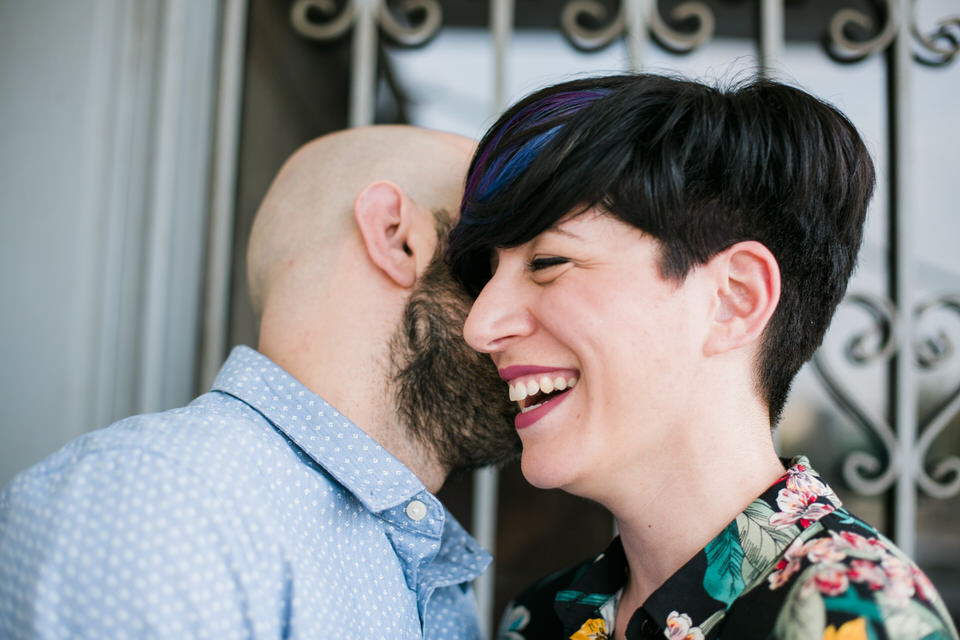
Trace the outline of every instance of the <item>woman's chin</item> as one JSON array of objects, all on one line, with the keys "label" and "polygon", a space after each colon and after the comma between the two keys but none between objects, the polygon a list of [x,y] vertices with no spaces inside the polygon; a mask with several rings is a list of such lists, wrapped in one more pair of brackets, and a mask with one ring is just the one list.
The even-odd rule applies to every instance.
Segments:
[{"label": "woman's chin", "polygon": [[539,489],[554,489],[567,487],[571,479],[569,467],[554,460],[536,455],[529,447],[524,447],[521,456],[521,472],[528,483]]}]

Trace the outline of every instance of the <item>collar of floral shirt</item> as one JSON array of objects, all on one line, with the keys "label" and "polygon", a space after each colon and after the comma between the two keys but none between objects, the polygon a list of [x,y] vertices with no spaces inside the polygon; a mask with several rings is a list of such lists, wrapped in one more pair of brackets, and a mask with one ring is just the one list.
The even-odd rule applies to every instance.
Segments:
[{"label": "collar of floral shirt", "polygon": [[[842,506],[836,495],[821,479],[803,456],[784,461],[787,472],[731,522],[708,544],[653,593],[630,620],[648,618],[660,627],[655,634],[662,638],[664,629],[671,629],[669,637],[698,621],[700,630],[705,634],[721,620],[729,604],[745,592],[759,584],[773,570],[790,544],[812,523]],[[554,607],[568,637],[602,619],[607,633],[613,628],[614,605],[626,580],[627,564],[621,541],[618,536],[593,562],[582,565],[567,588],[556,593]]]}]

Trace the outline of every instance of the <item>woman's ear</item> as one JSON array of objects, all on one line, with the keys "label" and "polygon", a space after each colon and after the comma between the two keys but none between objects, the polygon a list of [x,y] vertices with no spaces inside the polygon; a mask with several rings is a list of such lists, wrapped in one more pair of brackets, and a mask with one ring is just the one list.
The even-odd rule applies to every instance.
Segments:
[{"label": "woman's ear", "polygon": [[716,355],[756,343],[762,335],[779,302],[780,292],[780,273],[778,263],[770,250],[759,241],[744,241],[733,245],[715,256],[707,264],[716,277],[716,303],[705,349],[706,355]]},{"label": "woman's ear", "polygon": [[412,225],[413,204],[400,187],[390,181],[377,181],[368,185],[359,193],[354,202],[354,214],[368,255],[374,264],[399,286],[409,289],[414,283],[417,276],[416,264],[409,242]]}]

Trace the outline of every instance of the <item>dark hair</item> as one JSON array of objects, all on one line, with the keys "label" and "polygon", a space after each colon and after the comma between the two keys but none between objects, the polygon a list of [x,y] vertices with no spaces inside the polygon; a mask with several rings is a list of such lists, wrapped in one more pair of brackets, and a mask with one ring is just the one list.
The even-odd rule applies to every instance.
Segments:
[{"label": "dark hair", "polygon": [[757,382],[774,425],[778,421],[794,375],[819,346],[855,264],[867,205],[874,187],[874,166],[854,126],[835,108],[798,89],[760,78],[727,90],[659,75],[635,74],[574,80],[537,91],[510,108],[484,136],[471,163],[459,221],[452,233],[447,258],[453,273],[474,296],[490,278],[490,257],[496,248],[514,247],[531,240],[567,214],[597,206],[656,238],[661,246],[660,271],[663,276],[680,282],[691,269],[739,241],[756,239],[772,251],[780,266],[782,288],[779,304],[766,329],[757,364]]}]

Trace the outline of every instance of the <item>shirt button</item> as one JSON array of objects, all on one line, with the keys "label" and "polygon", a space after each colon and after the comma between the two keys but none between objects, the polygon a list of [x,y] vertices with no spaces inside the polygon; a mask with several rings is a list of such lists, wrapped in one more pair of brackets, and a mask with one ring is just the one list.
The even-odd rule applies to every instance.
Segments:
[{"label": "shirt button", "polygon": [[407,504],[405,511],[408,517],[415,521],[420,521],[427,515],[427,508],[425,504],[418,500],[414,500]]},{"label": "shirt button", "polygon": [[661,637],[661,631],[657,624],[652,621],[649,617],[643,617],[640,628],[640,633],[642,638],[652,638],[650,639]]}]

